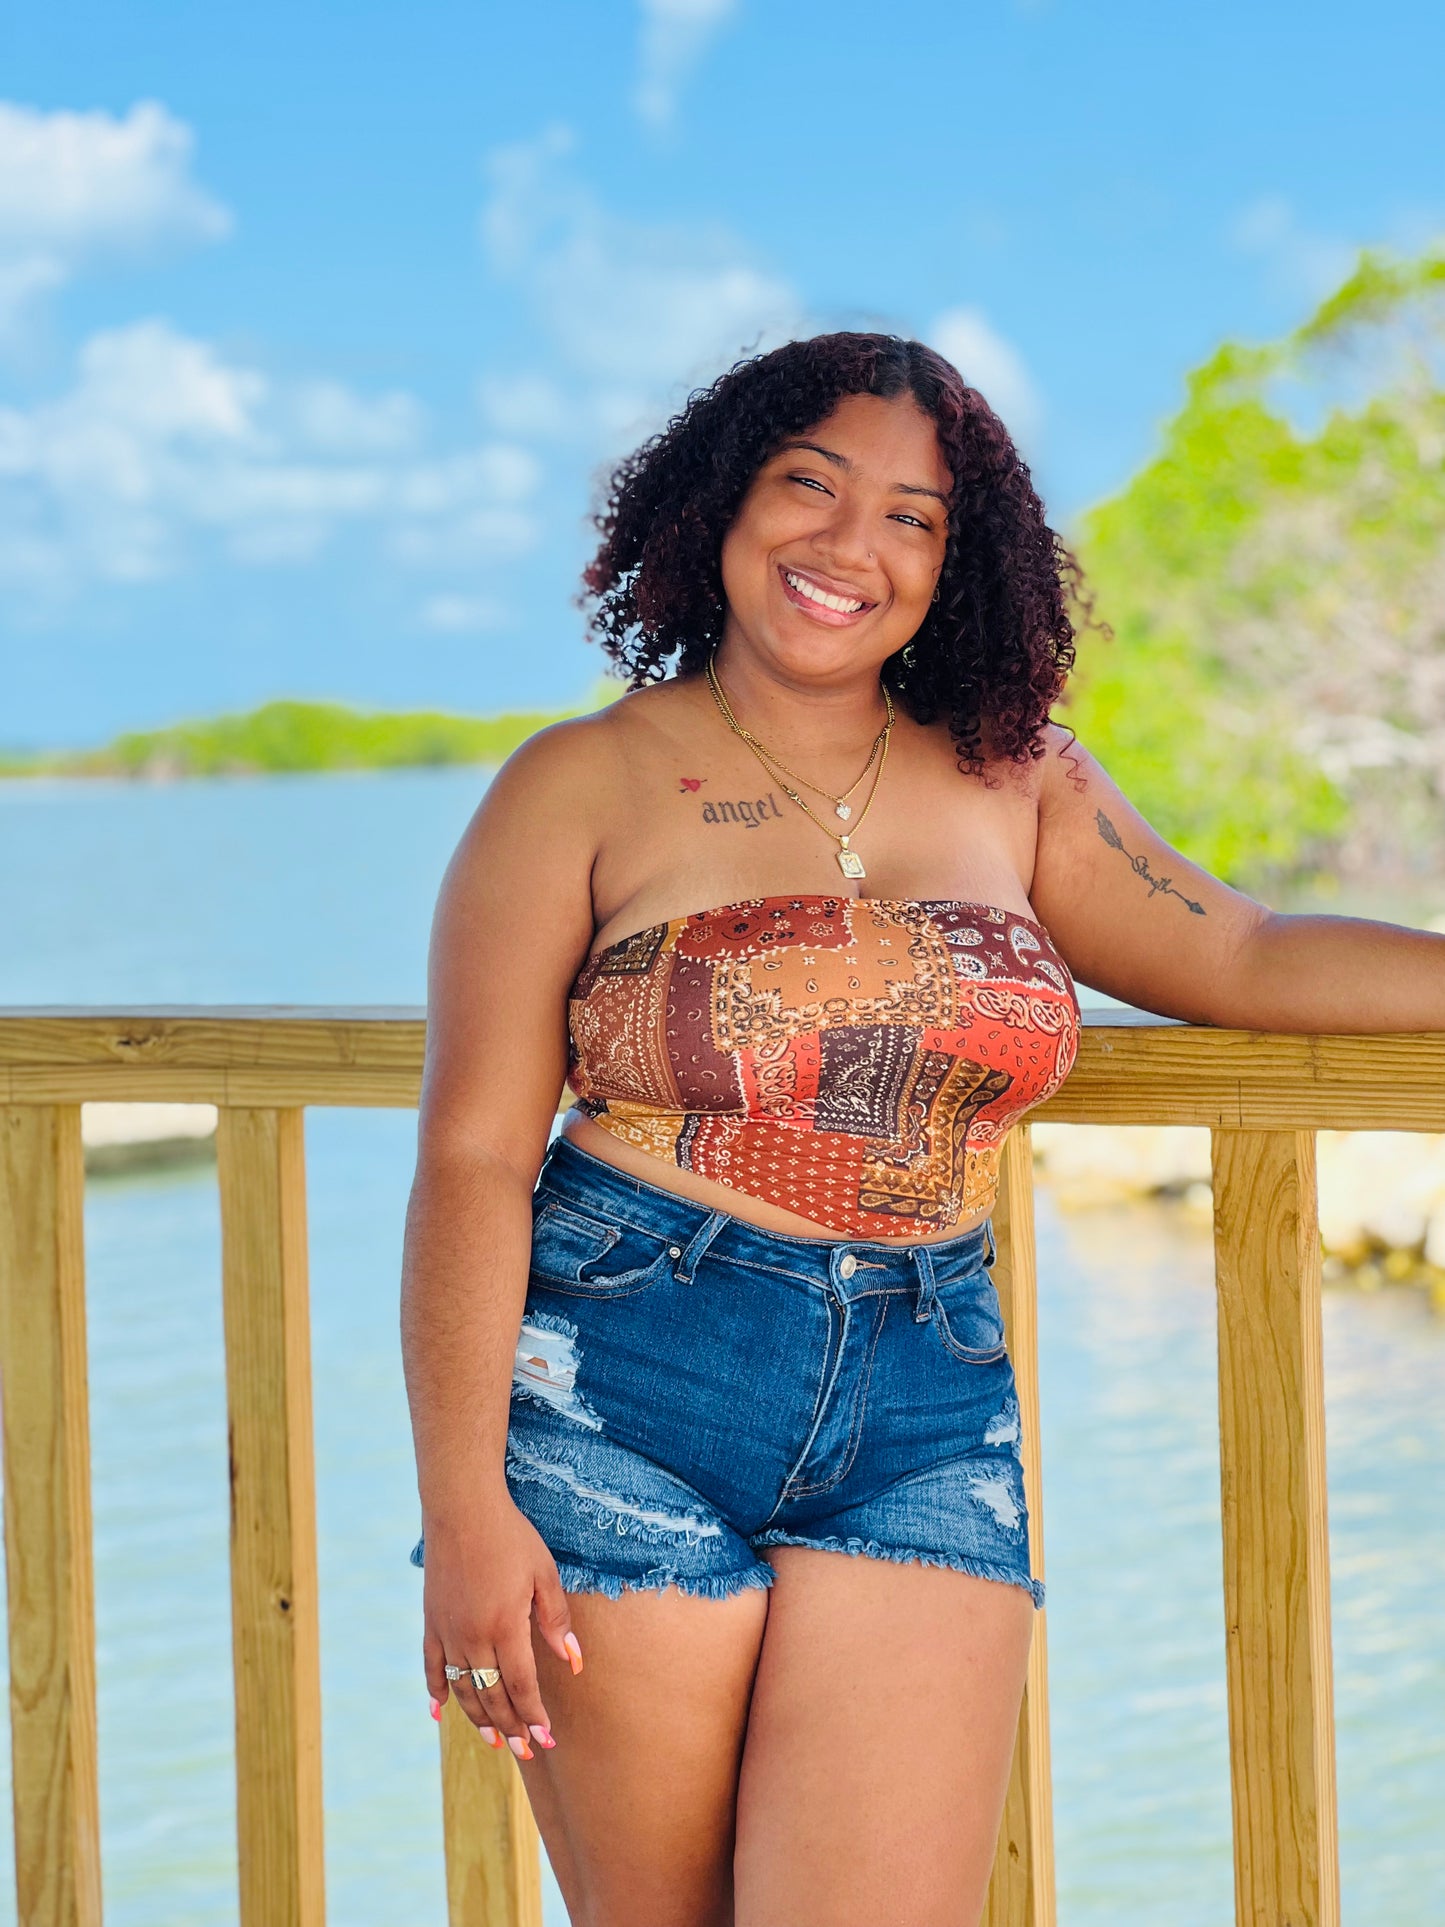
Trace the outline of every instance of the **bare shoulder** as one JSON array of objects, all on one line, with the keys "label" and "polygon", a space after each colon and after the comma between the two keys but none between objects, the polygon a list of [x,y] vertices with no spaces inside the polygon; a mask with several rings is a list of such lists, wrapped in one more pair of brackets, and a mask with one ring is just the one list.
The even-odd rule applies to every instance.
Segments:
[{"label": "bare shoulder", "polygon": [[639,750],[657,749],[673,743],[695,726],[699,708],[700,677],[683,678],[673,675],[659,682],[648,683],[622,694],[596,715],[597,722],[606,721],[614,749],[629,759]]},{"label": "bare shoulder", "polygon": [[[1009,790],[1037,805],[1042,803],[1048,785],[1054,777],[1066,746],[1073,741],[1071,732],[1052,722],[1045,723],[1040,734],[1041,754],[1017,758],[1003,751],[999,743],[996,723],[985,715],[979,722],[980,752],[983,765],[981,778],[991,789],[1007,786]],[[940,722],[932,726],[946,737],[950,737],[947,723]]]},{"label": "bare shoulder", "polygon": [[1087,798],[1093,780],[1103,775],[1100,766],[1070,728],[1050,720],[1045,724],[1041,736],[1043,754],[1032,764],[1036,774],[1036,791],[1041,812],[1079,807]]},{"label": "bare shoulder", "polygon": [[641,771],[654,765],[667,740],[683,733],[690,697],[670,681],[624,694],[595,712],[549,724],[525,740],[499,767],[463,836],[454,864],[469,873],[480,867],[495,876],[512,876],[545,893],[552,886],[575,890],[577,879],[588,877],[597,854],[625,812]]},{"label": "bare shoulder", "polygon": [[494,811],[541,813],[572,802],[611,777],[617,755],[618,729],[610,707],[591,714],[566,718],[536,731],[517,747],[498,768],[485,794],[484,805]]},{"label": "bare shoulder", "polygon": [[573,779],[594,782],[622,773],[639,748],[671,738],[686,727],[688,718],[696,714],[695,693],[689,684],[672,678],[625,692],[589,714],[568,718],[539,730],[516,750],[504,768],[521,758],[527,775],[536,781]]}]

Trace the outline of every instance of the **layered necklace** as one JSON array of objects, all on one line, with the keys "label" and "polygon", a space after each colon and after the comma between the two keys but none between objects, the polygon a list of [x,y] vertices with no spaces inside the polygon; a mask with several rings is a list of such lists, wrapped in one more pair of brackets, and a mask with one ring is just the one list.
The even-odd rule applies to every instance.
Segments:
[{"label": "layered necklace", "polygon": [[[846,790],[838,795],[817,785],[788,766],[736,720],[718,681],[713,664],[715,646],[706,665],[708,684],[728,727],[741,738],[787,795],[821,829],[837,843],[836,860],[845,878],[860,879],[867,875],[860,855],[850,845],[850,837],[861,825],[876,794],[886,760],[889,738],[895,719],[894,705],[886,685],[882,687],[887,717],[873,744],[862,772]],[[854,808],[847,800],[868,775],[876,760],[877,767],[869,793],[859,813],[854,832],[837,833],[818,817],[801,795],[783,779],[782,771],[832,803],[835,815],[845,822],[851,819]]]}]

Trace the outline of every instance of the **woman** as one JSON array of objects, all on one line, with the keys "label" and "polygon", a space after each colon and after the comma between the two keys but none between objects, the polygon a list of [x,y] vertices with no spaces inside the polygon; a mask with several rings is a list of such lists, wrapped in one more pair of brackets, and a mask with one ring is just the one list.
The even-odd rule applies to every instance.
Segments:
[{"label": "woman", "polygon": [[[425,1671],[436,1701],[452,1692],[489,1741],[512,1746],[572,1920],[599,1927],[976,1922],[989,1880],[1039,1588],[1031,1580],[1012,1379],[992,1280],[988,1218],[1004,1131],[1068,1073],[1078,1036],[1074,978],[1150,1010],[1223,1026],[1308,1032],[1445,1029],[1445,938],[1367,920],[1275,914],[1173,852],[1050,713],[1072,662],[1076,577],[1003,426],[949,364],[916,341],[837,333],[739,363],[616,471],[587,580],[597,633],[633,690],[602,713],[542,730],[499,771],[446,872],[433,933],[419,1158],[407,1224],[403,1326],[425,1531]],[[547,1147],[565,1077],[577,1100]]]}]

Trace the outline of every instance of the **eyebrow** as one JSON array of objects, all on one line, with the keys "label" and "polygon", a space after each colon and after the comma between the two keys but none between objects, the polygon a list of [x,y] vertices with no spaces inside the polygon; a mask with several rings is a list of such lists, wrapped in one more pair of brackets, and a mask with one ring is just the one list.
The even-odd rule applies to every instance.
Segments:
[{"label": "eyebrow", "polygon": [[[849,457],[813,442],[800,439],[791,439],[781,443],[776,453],[781,453],[789,449],[805,449],[816,453],[835,466],[849,473],[855,466]],[[894,492],[911,495],[932,497],[947,507],[951,506],[949,497],[936,489],[896,482],[892,487]]]}]

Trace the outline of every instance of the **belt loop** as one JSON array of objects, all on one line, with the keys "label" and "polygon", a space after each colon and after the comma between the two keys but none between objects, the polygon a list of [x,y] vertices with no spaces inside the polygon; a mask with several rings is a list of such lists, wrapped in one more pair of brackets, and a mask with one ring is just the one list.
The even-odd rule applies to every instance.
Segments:
[{"label": "belt loop", "polygon": [[910,1246],[910,1255],[919,1274],[919,1287],[914,1314],[916,1322],[925,1322],[932,1317],[936,1288],[934,1264],[926,1243],[916,1242]]},{"label": "belt loop", "polygon": [[673,1270],[676,1281],[683,1284],[692,1284],[695,1269],[718,1233],[728,1221],[729,1214],[720,1210],[713,1210],[675,1261]]},{"label": "belt loop", "polygon": [[996,1243],[991,1218],[985,1220],[983,1228],[986,1236],[987,1253],[984,1259],[985,1268],[991,1269],[995,1261],[997,1253]]}]

